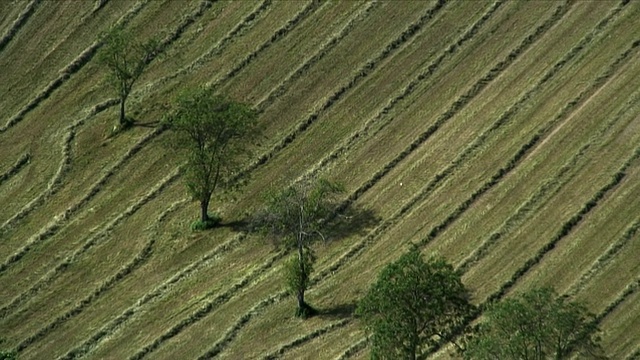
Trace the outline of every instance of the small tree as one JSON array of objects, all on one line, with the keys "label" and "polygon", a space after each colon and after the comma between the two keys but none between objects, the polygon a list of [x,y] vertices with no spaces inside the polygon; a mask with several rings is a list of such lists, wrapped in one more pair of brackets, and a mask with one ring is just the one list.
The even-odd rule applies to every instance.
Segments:
[{"label": "small tree", "polygon": [[210,228],[219,220],[211,218],[208,211],[212,196],[218,188],[229,191],[236,189],[243,184],[243,178],[239,176],[242,164],[250,154],[248,141],[257,133],[257,113],[247,105],[232,101],[223,96],[215,95],[208,89],[192,89],[183,91],[178,97],[174,109],[164,123],[175,133],[175,146],[183,152],[187,160],[184,174],[188,190],[192,197],[200,202],[200,223],[195,224],[196,228]]},{"label": "small tree", "polygon": [[461,325],[472,309],[468,301],[469,295],[461,280],[460,274],[442,258],[433,258],[425,262],[418,249],[413,249],[398,260],[386,266],[366,295],[359,303],[355,313],[363,319],[366,330],[371,336],[371,358],[376,359],[425,359],[429,350],[440,339],[449,337],[455,329]]},{"label": "small tree", "polygon": [[113,28],[103,36],[103,47],[100,52],[98,58],[99,62],[106,66],[109,70],[107,79],[117,94],[120,101],[120,111],[119,122],[120,126],[125,127],[131,124],[131,120],[126,117],[125,108],[125,104],[128,97],[132,90],[134,84],[142,74],[145,68],[159,50],[158,40],[152,39],[146,42],[139,42],[135,40],[133,36],[122,28],[118,26]]},{"label": "small tree", "polygon": [[296,253],[285,266],[285,276],[288,287],[296,296],[298,305],[295,316],[306,318],[314,314],[315,310],[305,302],[304,294],[308,286],[315,258],[310,245],[313,239],[325,239],[324,231],[338,201],[337,195],[343,191],[342,187],[335,183],[323,179],[315,182],[301,182],[277,193],[271,193],[267,195],[267,206],[258,217],[259,226],[268,233],[276,237],[281,245],[288,249],[295,249]]},{"label": "small tree", "polygon": [[490,307],[486,313],[486,319],[480,326],[475,336],[468,343],[463,356],[467,359],[568,359],[575,351],[581,354],[580,358],[601,358],[598,340],[594,335],[598,330],[591,316],[583,305],[568,301],[565,297],[559,297],[551,288],[542,288],[529,291],[515,298],[507,299]]},{"label": "small tree", "polygon": [[[0,349],[0,360],[16,360],[17,358],[17,354],[15,351],[11,351],[3,350]],[[0,345],[2,345],[4,343],[5,339],[0,338]]]}]

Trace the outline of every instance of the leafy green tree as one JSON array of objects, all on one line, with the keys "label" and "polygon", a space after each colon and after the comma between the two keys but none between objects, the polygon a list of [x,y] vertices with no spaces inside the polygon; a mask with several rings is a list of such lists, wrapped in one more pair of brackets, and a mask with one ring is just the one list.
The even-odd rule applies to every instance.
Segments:
[{"label": "leafy green tree", "polygon": [[120,111],[119,122],[120,126],[125,127],[131,124],[131,120],[126,117],[125,108],[125,104],[128,97],[132,90],[134,84],[139,78],[148,64],[157,54],[159,50],[159,42],[155,39],[151,39],[146,42],[142,42],[136,41],[132,34],[125,31],[122,27],[118,26],[113,28],[108,32],[103,35],[103,46],[98,56],[99,62],[107,67],[109,71],[107,79],[117,94],[120,101]]},{"label": "leafy green tree", "polygon": [[15,352],[9,351],[4,351],[0,350],[0,360],[15,360],[17,359],[17,355]]},{"label": "leafy green tree", "polygon": [[296,253],[285,266],[285,276],[288,287],[296,296],[298,306],[295,315],[304,318],[308,317],[316,313],[315,309],[305,302],[304,294],[309,285],[309,281],[315,259],[311,245],[313,239],[325,239],[324,231],[331,216],[332,216],[338,200],[338,196],[343,190],[339,184],[323,179],[313,182],[300,182],[281,191],[268,194],[266,208],[257,215],[259,226],[265,231],[278,239],[279,244],[288,250],[295,250]]},{"label": "leafy green tree", "polygon": [[593,317],[582,305],[569,301],[564,297],[559,297],[551,288],[542,288],[529,291],[517,297],[504,300],[491,306],[486,312],[486,319],[480,326],[475,336],[468,341],[464,355],[465,359],[520,359],[524,360],[535,359],[566,359],[579,352],[581,358],[603,358],[596,334],[598,330],[593,321]]},{"label": "leafy green tree", "polygon": [[425,261],[419,250],[415,248],[384,268],[365,296],[359,303],[356,312],[363,320],[367,332],[370,336],[372,359],[425,359],[429,351],[439,340],[451,336],[454,330],[462,325],[474,307],[468,303],[469,295],[468,290],[462,285],[460,274],[442,258],[435,258]]},{"label": "leafy green tree", "polygon": [[223,96],[215,95],[208,89],[200,88],[184,90],[177,98],[175,107],[165,120],[165,125],[175,133],[174,142],[177,149],[183,153],[187,160],[184,175],[188,191],[192,197],[200,202],[200,223],[196,223],[196,228],[208,228],[214,226],[218,220],[210,217],[208,210],[212,196],[217,189],[228,191],[235,190],[244,183],[240,171],[244,161],[252,154],[249,150],[249,142],[257,133],[257,113],[248,105],[233,101]]}]

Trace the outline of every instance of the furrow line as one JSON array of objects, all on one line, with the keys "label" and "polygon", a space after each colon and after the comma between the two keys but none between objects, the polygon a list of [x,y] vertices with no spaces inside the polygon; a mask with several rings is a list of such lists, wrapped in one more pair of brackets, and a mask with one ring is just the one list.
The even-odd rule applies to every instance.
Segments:
[{"label": "furrow line", "polygon": [[600,255],[587,271],[582,274],[578,281],[573,284],[571,288],[567,291],[567,295],[571,297],[575,295],[582,290],[585,286],[596,274],[600,273],[613,258],[615,258],[636,234],[640,228],[640,218],[636,218],[635,222],[626,228],[625,232],[610,245],[604,254]]},{"label": "furrow line", "polygon": [[273,360],[278,359],[282,355],[294,348],[304,344],[320,336],[333,331],[341,328],[349,324],[353,320],[347,318],[329,324],[297,338],[290,342],[281,346],[276,350],[262,357],[262,360]]},{"label": "furrow line", "polygon": [[355,76],[346,84],[342,86],[326,99],[324,103],[304,120],[297,125],[290,133],[285,136],[268,151],[261,156],[246,169],[245,172],[250,172],[264,164],[292,142],[300,135],[306,131],[318,118],[342,98],[362,80],[377,70],[379,63],[390,57],[418,34],[423,28],[439,11],[446,3],[442,0],[438,0],[436,4],[430,8],[415,22],[411,24],[396,38],[385,46],[385,48],[373,59],[368,61],[357,71]]},{"label": "furrow line", "polygon": [[[315,177],[319,172],[327,167],[349,151],[360,141],[367,137],[374,124],[380,121],[401,102],[415,91],[419,85],[436,73],[443,61],[457,52],[458,49],[476,34],[506,0],[499,0],[494,3],[489,10],[452,44],[446,49],[433,61],[420,72],[420,74],[410,81],[399,94],[393,98],[374,116],[366,121],[360,129],[353,133],[335,149],[329,155],[325,157],[302,177],[309,178]],[[386,124],[392,120],[388,118]]]},{"label": "furrow line", "polygon": [[220,78],[212,82],[208,82],[206,86],[214,90],[221,86],[225,82],[229,80],[241,71],[248,65],[261,53],[268,48],[274,43],[285,37],[298,25],[314,12],[321,6],[319,1],[313,0],[308,3],[308,4],[283,26],[276,30],[269,40],[263,43],[255,50],[248,55],[230,71]]},{"label": "furrow line", "polygon": [[509,280],[487,299],[487,302],[492,302],[500,299],[511,289],[516,282],[543,259],[545,255],[555,248],[557,243],[571,233],[574,228],[581,223],[585,216],[598,205],[601,200],[611,191],[617,188],[627,174],[627,170],[632,164],[636,160],[640,157],[640,146],[634,152],[612,177],[610,182],[599,189],[583,206],[578,213],[574,214],[569,220],[564,223],[562,227],[550,241],[533,257],[526,261],[524,265],[519,268]]},{"label": "furrow line", "polygon": [[368,337],[364,337],[357,341],[336,358],[336,360],[346,360],[351,358],[362,351],[367,347],[368,343]]},{"label": "furrow line", "polygon": [[11,167],[4,172],[5,173],[0,174],[0,185],[15,175],[27,165],[30,163],[31,155],[28,153],[24,153]]},{"label": "furrow line", "polygon": [[363,194],[371,188],[398,164],[407,157],[415,150],[421,146],[448,121],[464,108],[491,82],[501,74],[505,70],[523,53],[532,45],[541,38],[543,34],[561,19],[566,12],[566,3],[558,7],[552,16],[547,19],[543,24],[537,27],[535,31],[523,39],[520,44],[490,70],[469,89],[454,102],[446,112],[440,115],[436,121],[423,132],[397,156],[386,164],[383,168],[377,171],[371,179],[361,186],[345,201],[340,210],[344,209],[354,202]]},{"label": "furrow line", "polygon": [[[240,291],[256,280],[262,275],[266,273],[274,264],[286,254],[286,252],[278,252],[261,265],[260,267],[250,273],[232,286],[223,293],[208,301],[187,317],[183,319],[149,344],[145,346],[136,353],[128,358],[131,360],[138,360],[142,359],[161,346],[165,342],[179,334],[189,326],[199,321],[234,297]],[[257,307],[250,311],[250,313],[256,312]],[[258,304],[262,304],[264,301]]]},{"label": "furrow line", "polygon": [[215,343],[213,347],[202,355],[197,358],[199,360],[211,359],[220,354],[226,347],[229,344],[233,341],[241,329],[255,316],[259,315],[265,308],[282,300],[288,295],[286,291],[281,291],[264,299],[254,306],[247,312],[240,317],[225,333],[219,341]]},{"label": "furrow line", "polygon": [[95,4],[93,10],[92,9],[92,14],[94,14],[100,10],[107,4],[109,0],[95,0]]},{"label": "furrow line", "polygon": [[490,249],[494,246],[507,234],[522,224],[531,215],[550,198],[559,192],[562,187],[572,179],[575,175],[576,168],[581,162],[586,161],[584,157],[590,149],[604,142],[607,133],[622,117],[636,101],[640,92],[639,90],[633,99],[627,102],[627,106],[618,112],[615,117],[608,121],[593,135],[588,140],[569,160],[565,162],[559,170],[550,178],[544,181],[529,198],[522,203],[511,216],[510,216],[500,225],[499,229],[493,232],[466,258],[465,258],[456,269],[464,273],[484,258],[489,253]]},{"label": "furrow line", "polygon": [[213,262],[240,243],[246,236],[246,234],[241,234],[232,238],[201,257],[178,272],[170,278],[149,292],[145,294],[132,305],[115,318],[101,328],[88,339],[81,344],[71,349],[64,355],[58,358],[63,360],[67,360],[80,358],[88,354],[101,344],[107,337],[113,335],[125,326],[127,322],[147,304],[162,297],[174,286],[181,281],[191,276],[196,272]]},{"label": "furrow line", "polygon": [[638,277],[627,285],[613,301],[600,313],[594,318],[593,323],[598,325],[610,314],[621,304],[630,296],[634,294],[640,287],[640,277]]},{"label": "furrow line", "polygon": [[54,281],[73,263],[81,256],[102,240],[108,237],[111,231],[124,220],[128,217],[132,215],[143,206],[154,198],[169,185],[179,177],[181,168],[177,168],[158,183],[148,192],[125,210],[110,221],[99,231],[89,236],[80,248],[76,249],[72,254],[68,255],[54,268],[50,270],[33,284],[29,289],[16,297],[8,304],[0,308],[0,318],[5,317],[18,307]]},{"label": "furrow line", "polygon": [[318,51],[309,58],[295,70],[288,75],[278,86],[270,91],[255,107],[259,112],[263,112],[267,108],[274,103],[275,100],[287,92],[288,88],[326,55],[344,38],[348,35],[355,26],[369,15],[375,7],[379,6],[379,1],[375,0],[366,3],[364,7],[357,11],[343,27],[318,49]]},{"label": "furrow line", "polygon": [[190,64],[182,68],[171,74],[145,85],[142,89],[136,91],[131,95],[137,100],[152,89],[178,77],[194,71],[203,66],[214,56],[220,53],[231,43],[233,38],[241,36],[253,26],[271,6],[273,0],[263,0],[257,7],[220,40],[205,53],[199,57]]},{"label": "furrow line", "polygon": [[[447,121],[452,117],[477,95],[481,89],[479,84],[484,84],[493,79],[511,63],[517,56],[510,55],[523,53],[525,47],[538,39],[530,34],[503,60],[496,65],[466,93],[455,101],[449,109],[439,117],[438,121],[423,133],[411,144],[396,157],[375,173],[373,177],[350,195],[339,207],[337,211],[343,211],[373,186],[394,167],[421,145]],[[358,256],[365,248],[371,244],[383,233],[413,208],[418,203],[413,197],[387,220],[374,229],[363,239],[353,246],[330,266],[323,270],[313,279],[313,283],[318,282],[339,269],[352,259]],[[532,33],[540,36],[544,29],[548,29],[566,13],[564,6],[559,6],[551,17]],[[447,176],[449,172],[443,172],[435,177],[418,193],[419,197],[425,196],[435,188],[442,180],[443,176]],[[471,152],[472,148],[468,146],[458,159],[460,163],[467,157],[466,152]],[[450,167],[450,172],[454,169]]]},{"label": "furrow line", "polygon": [[28,3],[24,9],[13,22],[9,29],[4,33],[0,39],[0,53],[6,46],[13,38],[27,21],[29,18],[35,11],[37,7],[41,2],[41,0],[33,0]]},{"label": "furrow line", "polygon": [[134,271],[142,266],[149,259],[152,254],[154,246],[159,234],[160,225],[165,218],[176,210],[187,201],[183,199],[173,203],[160,214],[146,230],[150,234],[147,241],[141,251],[138,252],[130,262],[120,268],[118,272],[105,281],[89,295],[76,303],[75,306],[53,320],[19,343],[14,350],[19,353],[32,344],[38,341],[65,322],[78,315],[88,306],[101,296]]},{"label": "furrow line", "polygon": [[[58,77],[52,81],[33,99],[16,114],[8,120],[6,124],[0,127],[0,134],[4,133],[10,128],[14,126],[22,120],[27,114],[38,106],[42,101],[46,99],[67,80],[74,74],[80,70],[84,65],[90,61],[102,44],[100,41],[94,41],[91,45],[84,50],[69,64],[62,69]],[[117,24],[123,24],[127,22],[141,10],[150,0],[141,0],[130,10],[118,20]]]}]

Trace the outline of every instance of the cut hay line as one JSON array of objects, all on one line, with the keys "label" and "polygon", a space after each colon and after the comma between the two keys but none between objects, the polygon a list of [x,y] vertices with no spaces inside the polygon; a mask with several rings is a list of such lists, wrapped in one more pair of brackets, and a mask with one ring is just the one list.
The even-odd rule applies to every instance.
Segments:
[{"label": "cut hay line", "polygon": [[524,201],[500,226],[499,229],[493,232],[468,256],[457,266],[457,270],[465,273],[472,267],[478,263],[488,255],[491,248],[497,244],[504,236],[522,224],[522,223],[551,197],[558,193],[562,187],[566,184],[574,177],[576,168],[581,161],[586,161],[584,158],[589,150],[605,142],[607,132],[629,111],[629,107],[636,103],[640,90],[633,99],[627,102],[627,106],[619,111],[614,117],[599,128],[597,132],[590,137],[584,145],[567,160],[553,176],[542,183],[529,198]]},{"label": "cut hay line", "polygon": [[111,231],[124,220],[134,214],[143,206],[153,199],[163,190],[178,178],[180,174],[180,168],[177,168],[159,182],[148,192],[132,204],[123,212],[119,214],[98,231],[89,236],[82,245],[82,246],[66,257],[54,268],[50,270],[33,284],[29,289],[16,297],[8,304],[0,308],[0,318],[5,317],[22,304],[34,296],[41,290],[53,282],[73,263],[91,248],[109,236]]},{"label": "cut hay line", "polygon": [[150,257],[159,234],[161,224],[165,218],[187,202],[183,199],[173,203],[160,214],[145,231],[150,232],[148,239],[141,251],[138,252],[130,262],[121,267],[119,271],[104,282],[88,296],[77,302],[75,306],[53,320],[19,343],[13,350],[19,353],[37,341],[38,341],[65,322],[78,315],[88,306],[101,296],[134,271],[142,266]]},{"label": "cut hay line", "polygon": [[375,0],[366,3],[364,7],[357,11],[342,28],[338,31],[311,56],[300,65],[297,69],[292,72],[275,88],[270,91],[255,107],[260,112],[264,112],[265,109],[275,102],[275,100],[287,92],[291,85],[296,81],[335,47],[340,41],[346,37],[357,24],[362,21],[371,13],[373,9],[379,5],[379,1]]},{"label": "cut hay line", "polygon": [[229,44],[233,42],[233,39],[243,35],[258,21],[271,6],[273,0],[263,0],[260,4],[239,23],[221,39],[205,53],[199,57],[190,64],[182,68],[171,74],[161,78],[146,85],[141,89],[133,92],[132,97],[137,99],[147,92],[151,89],[164,84],[171,80],[195,71],[203,66],[216,55],[221,53]]},{"label": "cut hay line", "polygon": [[1,185],[15,175],[27,165],[30,163],[31,156],[29,153],[25,153],[11,166],[4,173],[0,174],[0,185]]},{"label": "cut hay line", "polygon": [[257,315],[270,305],[275,304],[282,300],[288,295],[286,291],[282,291],[261,301],[240,317],[225,333],[221,340],[215,343],[213,347],[202,355],[197,358],[199,360],[212,359],[223,351],[227,345],[231,343],[240,331],[253,317]]},{"label": "cut hay line", "polygon": [[336,356],[336,360],[346,360],[351,358],[356,355],[362,351],[367,347],[368,343],[368,337],[364,337],[354,343],[341,354],[337,357]]},{"label": "cut hay line", "polygon": [[252,62],[257,56],[276,42],[284,38],[297,26],[314,12],[321,7],[320,1],[312,0],[309,3],[284,25],[274,32],[270,39],[264,42],[255,50],[249,54],[232,69],[223,76],[216,80],[215,81],[206,83],[207,87],[215,90],[236,75]]},{"label": "cut hay line", "polygon": [[[419,75],[410,81],[399,94],[394,97],[374,116],[368,119],[359,130],[353,133],[328,155],[316,164],[298,180],[313,178],[316,177],[319,172],[327,168],[343,155],[347,154],[356,144],[366,138],[370,135],[370,131],[374,124],[380,121],[403,100],[413,93],[418,87],[422,83],[434,74],[435,74],[444,60],[457,52],[458,49],[476,34],[506,0],[501,0],[495,2],[487,12],[477,21],[461,36],[433,61],[421,71]],[[392,119],[386,119],[388,123]]]},{"label": "cut hay line", "polygon": [[279,152],[285,148],[304,132],[324,113],[336,103],[342,99],[345,95],[365,78],[378,69],[379,63],[392,56],[400,49],[416,36],[433,17],[444,7],[445,3],[443,0],[439,0],[434,6],[428,9],[418,20],[411,24],[397,37],[385,46],[383,50],[374,58],[368,61],[356,71],[356,75],[329,96],[319,108],[314,110],[306,119],[296,125],[294,129],[280,140],[268,151],[251,164],[245,171],[250,172],[262,165],[272,158]]},{"label": "cut hay line", "polygon": [[94,14],[100,10],[107,4],[109,0],[95,0],[95,4],[93,10],[92,9],[92,14]]},{"label": "cut hay line", "polygon": [[101,344],[107,337],[112,336],[126,325],[127,322],[136,314],[141,311],[142,307],[151,302],[160,298],[167,293],[179,282],[189,277],[235,247],[247,237],[244,233],[230,239],[179,271],[170,278],[138,299],[135,303],[115,318],[98,330],[93,336],[57,359],[67,360],[80,358],[88,354]]},{"label": "cut hay line", "polygon": [[[76,73],[86,64],[91,60],[102,44],[100,41],[94,41],[91,45],[84,50],[69,64],[59,71],[59,75],[56,79],[52,81],[32,99],[29,103],[19,110],[19,112],[10,118],[4,126],[0,127],[0,135],[18,123],[31,111],[37,107],[40,103],[46,99],[57,89],[69,79],[72,75]],[[123,25],[132,19],[150,0],[141,0],[131,9],[118,20],[116,24]]]},{"label": "cut hay line", "polygon": [[333,331],[341,328],[349,324],[353,320],[347,318],[329,324],[297,338],[281,346],[277,349],[269,353],[261,358],[263,360],[274,360],[285,354],[285,353],[314,339],[318,337]]},{"label": "cut hay line", "polygon": [[[559,6],[553,14],[531,34],[526,37],[505,59],[501,61],[479,80],[470,89],[453,103],[449,110],[442,114],[437,121],[424,132],[397,156],[374,174],[375,175],[356,190],[338,207],[338,211],[344,211],[367,191],[371,188],[411,153],[420,146],[447,121],[471,101],[490,81],[494,79],[503,71],[529,46],[539,38],[542,34],[560,19],[566,10],[564,6]],[[390,217],[372,231],[363,239],[354,245],[329,266],[318,273],[313,282],[317,282],[332,274],[356,257],[378,238],[382,234],[412,209],[418,202],[412,198]],[[420,194],[429,192],[432,187],[440,181],[438,175],[418,193],[417,198]]]},{"label": "cut hay line", "polygon": [[640,346],[639,346],[637,347],[636,347],[635,351],[628,355],[625,359],[626,360],[639,360],[640,358]]},{"label": "cut hay line", "polygon": [[501,286],[499,290],[492,294],[486,301],[490,303],[498,300],[504,296],[513,286],[516,282],[543,259],[545,255],[555,248],[556,244],[570,233],[576,226],[580,224],[586,215],[597,206],[602,199],[611,191],[617,188],[627,174],[626,171],[632,164],[636,160],[640,157],[640,146],[634,152],[611,178],[611,181],[601,188],[584,204],[582,208],[567,221],[563,225],[561,229],[556,234],[536,255],[525,262],[514,274],[508,281]]},{"label": "cut hay line", "polygon": [[[268,271],[279,260],[285,256],[286,252],[279,252],[272,256],[260,266],[254,270],[221,294],[210,300],[186,317],[166,331],[149,344],[145,346],[133,355],[129,357],[129,360],[138,360],[142,359],[161,346],[163,343],[179,334],[189,326],[199,321],[234,297],[238,292],[246,287]],[[267,305],[260,305],[266,302],[263,301],[250,310],[247,321],[256,312],[262,307]]]},{"label": "cut hay line", "polygon": [[[137,153],[141,150],[144,145],[161,133],[163,129],[158,128],[144,136],[119,159],[117,163],[110,167],[101,177],[97,182],[93,184],[86,194],[79,200],[57,215],[42,229],[36,234],[30,237],[23,246],[7,258],[4,263],[0,264],[0,274],[4,273],[9,266],[18,261],[37,244],[41,243],[56,234],[68,220],[93,198],[116,172],[121,168]],[[46,198],[57,192],[61,185],[63,176],[68,172],[70,166],[71,156],[71,143],[76,132],[69,132],[65,138],[64,144],[65,148],[63,159],[57,173],[50,182],[48,188],[35,199],[28,204],[17,214],[3,224],[0,228],[1,231],[24,217],[38,206],[44,202]],[[100,107],[108,102],[97,105],[94,109]],[[91,114],[82,119],[87,119],[94,115]]]},{"label": "cut hay line", "polygon": [[543,34],[561,19],[566,12],[566,5],[564,4],[557,8],[553,15],[547,19],[544,23],[536,28],[534,32],[525,37],[518,46],[514,49],[502,60],[493,67],[469,89],[454,102],[447,111],[439,116],[438,119],[423,132],[397,156],[375,173],[373,177],[362,185],[353,193],[349,197],[343,204],[340,210],[344,210],[361,196],[392,170],[397,165],[411,154],[415,150],[421,146],[448,121],[452,118],[486,88],[486,86],[496,78],[514,62],[528,48],[541,38]]},{"label": "cut hay line", "polygon": [[13,22],[9,29],[4,33],[0,39],[0,52],[2,52],[6,46],[13,38],[27,21],[32,14],[33,14],[37,7],[41,2],[41,0],[33,0],[28,3],[24,9]]},{"label": "cut hay line", "polygon": [[600,313],[593,320],[594,324],[598,325],[610,314],[621,304],[630,296],[636,292],[640,287],[640,277],[637,277],[635,280],[628,284],[610,304]]}]

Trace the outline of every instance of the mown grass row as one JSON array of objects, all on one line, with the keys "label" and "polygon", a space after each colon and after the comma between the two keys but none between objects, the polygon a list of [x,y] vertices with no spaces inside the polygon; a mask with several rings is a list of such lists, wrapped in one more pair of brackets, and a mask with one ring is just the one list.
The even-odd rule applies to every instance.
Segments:
[{"label": "mown grass row", "polygon": [[[564,163],[553,176],[542,183],[529,198],[524,201],[500,226],[497,230],[488,235],[484,241],[467,257],[457,266],[458,270],[464,273],[487,256],[491,248],[499,242],[502,238],[520,225],[552,196],[560,191],[561,188],[572,179],[579,163],[586,161],[584,158],[589,150],[604,142],[607,133],[622,117],[629,108],[625,108],[620,111],[611,119],[598,129],[579,150],[574,153],[571,158]],[[635,99],[628,102],[629,106],[635,103]]]},{"label": "mown grass row", "polygon": [[365,337],[364,337],[354,343],[335,359],[338,360],[345,360],[349,359],[362,351],[367,347],[369,338]]},{"label": "mown grass row", "polygon": [[[454,102],[448,110],[439,117],[437,121],[424,132],[413,142],[398,155],[379,170],[370,179],[349,195],[345,201],[338,207],[338,211],[344,211],[367,191],[371,188],[412,152],[421,145],[447,121],[455,115],[479,93],[489,81],[493,80],[513,62],[518,57],[510,55],[523,53],[524,49],[532,44],[538,38],[529,35],[514,48],[506,58],[501,61],[491,69],[464,94]],[[417,202],[410,199],[408,202],[364,238],[353,246],[344,254],[325,269],[319,271],[312,283],[318,282],[339,269],[356,257],[377,238],[412,209]],[[564,6],[560,6],[551,16],[532,33],[541,36],[543,32],[542,29],[548,29],[562,17]]]},{"label": "mown grass row", "polygon": [[135,255],[133,259],[119,269],[117,273],[101,283],[93,292],[75,304],[75,306],[53,320],[19,343],[13,350],[19,353],[32,344],[38,341],[54,330],[68,320],[78,315],[87,307],[131,273],[142,266],[150,257],[153,251],[154,246],[160,234],[160,226],[166,217],[177,210],[185,204],[186,200],[180,200],[173,203],[162,212],[145,230],[149,232],[148,239],[141,250]]},{"label": "mown grass row", "polygon": [[638,277],[627,285],[623,291],[621,291],[619,295],[601,312],[595,317],[594,322],[595,324],[599,324],[621,304],[630,296],[636,292],[640,287],[640,277]]},{"label": "mown grass row", "polygon": [[118,330],[123,328],[132,317],[142,310],[144,306],[163,297],[177,284],[195,273],[234,248],[246,238],[246,234],[239,234],[220,245],[176,273],[173,276],[139,298],[134,304],[101,328],[88,339],[81,344],[73,348],[60,358],[64,360],[76,359],[84,356],[91,352],[98,346],[108,337],[114,335]]},{"label": "mown grass row", "polygon": [[200,56],[190,64],[178,70],[171,74],[146,84],[142,89],[136,91],[131,95],[136,100],[151,89],[166,83],[180,76],[182,76],[194,71],[203,66],[215,55],[220,53],[236,38],[241,36],[253,26],[272,5],[272,0],[263,0],[260,4],[229,32],[206,52]]},{"label": "mown grass row", "polygon": [[337,102],[342,99],[345,95],[365,78],[371,74],[378,68],[378,64],[388,58],[417,35],[424,27],[445,5],[444,1],[439,0],[434,6],[428,9],[418,20],[411,24],[397,37],[385,46],[383,50],[372,59],[369,60],[357,70],[355,75],[345,84],[331,94],[320,107],[308,115],[306,119],[296,125],[294,129],[277,142],[273,147],[255,160],[246,170],[248,173],[252,171],[265,163],[279,152],[285,148],[310,127],[317,119]]},{"label": "mown grass row", "polygon": [[355,26],[369,15],[379,4],[377,0],[368,2],[352,16],[349,21],[326,42],[310,57],[295,70],[288,75],[280,84],[269,92],[255,107],[259,112],[263,112],[268,107],[278,98],[287,92],[292,83],[296,81],[327,54],[344,38],[348,35]]},{"label": "mown grass row", "polygon": [[562,18],[566,11],[565,4],[558,6],[554,14],[550,17],[533,32],[523,39],[518,46],[514,49],[502,60],[493,67],[469,89],[454,102],[447,111],[440,115],[437,120],[424,131],[399,154],[380,169],[366,182],[350,195],[348,199],[341,206],[341,210],[345,209],[371,188],[397,165],[411,154],[415,150],[421,146],[448,121],[458,113],[478,95],[483,91],[486,86],[496,78],[505,70],[528,48],[541,38],[543,34]]},{"label": "mown grass row", "polygon": [[[18,111],[18,113],[11,117],[6,124],[0,127],[0,135],[12,127],[24,119],[27,114],[38,106],[56,90],[66,82],[72,75],[76,73],[91,60],[97,51],[103,44],[97,40],[84,50],[69,64],[59,71],[59,76],[51,82],[42,90],[26,105]],[[139,13],[142,9],[150,0],[140,0],[135,5],[115,23],[119,25],[124,25],[130,21],[133,17]]]},{"label": "mown grass row", "polygon": [[328,155],[325,157],[302,176],[304,178],[311,178],[316,177],[318,173],[328,167],[332,163],[350,151],[356,143],[363,140],[369,133],[374,124],[378,123],[391,111],[406,98],[412,94],[418,87],[422,83],[436,73],[443,61],[448,57],[452,56],[464,44],[470,40],[492,16],[505,1],[500,0],[495,2],[483,16],[477,21],[461,36],[424,69],[401,90],[399,94],[394,97],[374,116],[366,120],[361,128],[353,133]]},{"label": "mown grass row", "polygon": [[29,18],[35,11],[37,7],[41,2],[41,0],[31,0],[25,7],[4,34],[0,38],[0,53],[18,32],[27,21]]},{"label": "mown grass row", "polygon": [[[218,295],[201,306],[196,310],[166,331],[160,336],[153,340],[150,344],[146,345],[133,355],[128,358],[131,360],[139,360],[145,357],[158,348],[165,342],[179,334],[189,326],[197,322],[234,297],[237,293],[245,288],[271,269],[276,262],[284,257],[287,253],[281,251],[272,256],[256,269],[251,272],[224,292]],[[251,311],[252,313],[258,311],[257,308]]]},{"label": "mown grass row", "polygon": [[274,360],[285,354],[287,352],[294,348],[302,345],[320,336],[328,333],[332,331],[337,330],[349,324],[353,320],[346,318],[329,324],[315,330],[309,333],[303,335],[281,346],[277,349],[265,355],[260,359],[265,360]]},{"label": "mown grass row", "polygon": [[125,210],[110,221],[97,232],[93,233],[84,241],[80,247],[67,256],[57,265],[39,279],[33,283],[29,289],[17,296],[8,304],[0,308],[0,317],[5,317],[19,306],[30,298],[34,296],[42,289],[50,284],[68,268],[74,262],[91,248],[107,237],[113,228],[132,215],[143,206],[157,196],[163,190],[178,178],[180,172],[178,168],[166,176],[159,182],[148,192],[138,199]]},{"label": "mown grass row", "polygon": [[30,153],[25,153],[21,155],[19,159],[4,172],[0,176],[0,185],[1,185],[15,175],[27,165],[30,163],[31,157]]}]

